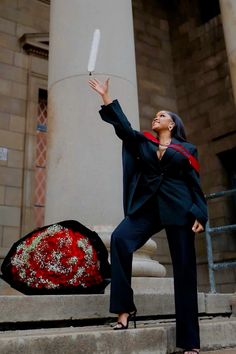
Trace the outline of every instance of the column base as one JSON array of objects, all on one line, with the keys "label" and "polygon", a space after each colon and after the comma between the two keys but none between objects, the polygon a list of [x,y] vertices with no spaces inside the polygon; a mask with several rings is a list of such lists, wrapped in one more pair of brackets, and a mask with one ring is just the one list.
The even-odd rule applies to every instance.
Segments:
[{"label": "column base", "polygon": [[[133,288],[135,294],[174,294],[174,282],[173,278],[165,278],[145,277],[132,277],[132,290]],[[110,291],[110,285],[105,289],[105,294],[108,294]]]},{"label": "column base", "polygon": [[[153,259],[156,253],[157,247],[156,242],[150,238],[145,244],[145,245],[138,250],[134,253],[133,258],[132,277],[152,277],[154,278],[165,277],[166,273],[166,268],[157,261]],[[100,237],[109,251],[110,247],[110,240],[111,234],[115,227],[111,225],[97,225],[92,227],[93,230],[98,233]]]}]

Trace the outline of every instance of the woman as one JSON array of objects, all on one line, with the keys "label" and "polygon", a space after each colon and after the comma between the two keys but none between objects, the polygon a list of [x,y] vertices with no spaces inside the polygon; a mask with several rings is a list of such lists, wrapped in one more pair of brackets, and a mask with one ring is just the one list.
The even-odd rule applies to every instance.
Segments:
[{"label": "woman", "polygon": [[102,83],[94,79],[89,81],[89,86],[100,95],[104,103],[99,112],[103,120],[113,125],[116,133],[123,142],[124,196],[124,208],[125,218],[112,233],[111,240],[111,265],[112,269],[110,301],[110,312],[119,314],[115,330],[127,329],[131,319],[135,320],[136,309],[133,299],[133,291],[131,287],[132,259],[133,252],[139,248],[154,234],[165,228],[173,265],[175,298],[176,322],[176,347],[184,348],[184,352],[199,352],[200,345],[198,315],[196,260],[194,240],[195,234],[203,231],[207,220],[207,208],[205,198],[200,186],[198,170],[197,151],[194,145],[186,141],[186,136],[182,120],[173,112],[161,111],[157,113],[152,123],[152,130],[157,134],[158,140],[149,133],[144,134],[133,129],[122,110],[117,100],[112,101],[109,95],[109,79]]}]

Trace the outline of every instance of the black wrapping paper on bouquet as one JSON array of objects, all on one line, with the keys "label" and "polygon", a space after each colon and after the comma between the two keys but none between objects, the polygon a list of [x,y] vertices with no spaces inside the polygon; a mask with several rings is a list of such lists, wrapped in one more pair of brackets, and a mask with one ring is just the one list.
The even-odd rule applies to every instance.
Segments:
[{"label": "black wrapping paper on bouquet", "polygon": [[96,232],[89,229],[77,221],[73,220],[67,220],[36,229],[14,243],[3,261],[1,268],[2,273],[1,277],[15,289],[27,295],[66,294],[79,294],[104,293],[104,289],[110,282],[110,265],[108,261],[108,253],[106,248],[102,241]]}]

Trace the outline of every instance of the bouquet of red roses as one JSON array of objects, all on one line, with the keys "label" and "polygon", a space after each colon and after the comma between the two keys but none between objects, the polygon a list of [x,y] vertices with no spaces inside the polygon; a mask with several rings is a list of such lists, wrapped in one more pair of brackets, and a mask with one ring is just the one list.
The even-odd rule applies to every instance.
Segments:
[{"label": "bouquet of red roses", "polygon": [[2,278],[6,281],[14,288],[26,294],[54,294],[77,293],[101,293],[109,283],[110,279],[110,265],[108,261],[108,253],[104,244],[97,234],[78,222],[73,220],[61,222],[40,228],[33,231],[15,243],[11,248],[2,265]]}]

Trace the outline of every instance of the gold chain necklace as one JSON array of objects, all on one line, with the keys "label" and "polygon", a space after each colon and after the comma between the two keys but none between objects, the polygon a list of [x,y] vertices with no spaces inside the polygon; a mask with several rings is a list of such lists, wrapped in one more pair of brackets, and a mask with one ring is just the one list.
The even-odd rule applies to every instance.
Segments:
[{"label": "gold chain necklace", "polygon": [[161,159],[163,156],[166,150],[170,144],[171,143],[171,139],[170,138],[169,144],[165,144],[159,143],[159,149],[157,151],[158,158]]},{"label": "gold chain necklace", "polygon": [[161,145],[163,147],[161,149],[163,150],[167,148],[170,144],[171,143],[171,139],[170,139],[168,144],[165,144],[159,143],[159,149]]}]

